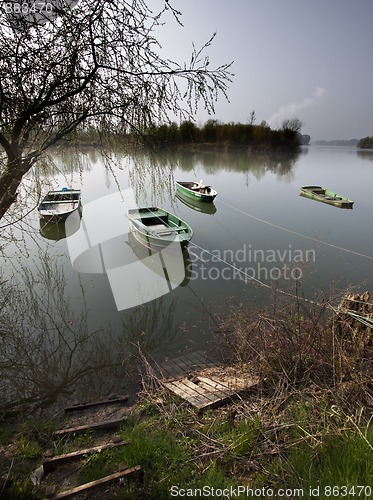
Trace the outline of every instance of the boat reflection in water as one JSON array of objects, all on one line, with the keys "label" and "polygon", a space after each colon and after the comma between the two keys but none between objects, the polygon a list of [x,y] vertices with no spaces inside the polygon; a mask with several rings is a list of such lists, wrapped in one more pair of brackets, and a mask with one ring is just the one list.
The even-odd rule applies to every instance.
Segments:
[{"label": "boat reflection in water", "polygon": [[171,245],[168,247],[158,248],[147,246],[139,242],[133,232],[128,233],[128,243],[137,259],[143,263],[150,270],[169,283],[170,290],[176,286],[187,286],[190,280],[192,268],[192,264],[189,252],[187,247],[182,248],[182,262],[180,258],[179,251],[175,253],[175,246]]},{"label": "boat reflection in water", "polygon": [[64,239],[78,231],[80,227],[81,221],[81,213],[78,211],[76,211],[69,216],[68,226],[68,230],[66,221],[54,221],[52,220],[48,221],[42,218],[39,219],[40,227],[39,232],[45,239],[57,241]]},{"label": "boat reflection in water", "polygon": [[213,215],[215,214],[217,210],[215,205],[213,202],[207,203],[200,201],[196,200],[192,200],[191,198],[184,195],[177,191],[176,193],[176,197],[184,204],[190,208],[198,212]]},{"label": "boat reflection in water", "polygon": [[[188,253],[183,253],[180,241],[171,241],[166,245],[156,251],[151,250],[142,244],[133,241],[131,221],[128,215],[129,210],[134,210],[136,206],[135,196],[132,189],[125,189],[97,199],[85,205],[84,212],[80,229],[66,240],[73,269],[80,273],[99,274],[106,274],[108,279],[116,306],[118,311],[144,304],[171,292],[181,284],[185,285],[189,279],[185,273],[191,269],[188,264]],[[117,223],[113,223],[112,214],[116,214]]]}]

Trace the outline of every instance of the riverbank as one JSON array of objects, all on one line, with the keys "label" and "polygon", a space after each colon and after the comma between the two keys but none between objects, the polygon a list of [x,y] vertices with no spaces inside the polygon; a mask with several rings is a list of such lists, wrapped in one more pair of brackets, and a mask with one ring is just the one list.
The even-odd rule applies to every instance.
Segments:
[{"label": "riverbank", "polygon": [[[47,455],[51,453],[51,432],[56,425],[71,426],[100,418],[114,417],[113,407],[97,415],[93,410],[62,422],[31,418],[21,422],[11,442],[1,446],[2,460],[1,498],[34,499],[45,498],[45,491],[64,491],[111,474],[123,468],[141,467],[143,478],[126,481],[120,486],[116,483],[95,490],[94,499],[118,498],[137,499],[171,498],[176,495],[201,498],[200,492],[210,490],[212,499],[220,497],[217,491],[241,492],[243,497],[276,498],[279,491],[287,491],[286,498],[312,498],[317,488],[323,493],[316,498],[328,498],[328,488],[361,488],[359,498],[369,498],[369,483],[373,472],[371,462],[373,435],[367,416],[344,396],[315,387],[304,390],[281,386],[271,390],[263,384],[250,394],[221,408],[201,413],[182,403],[162,389],[142,392],[136,405],[123,409],[115,408],[115,415],[124,415],[125,419],[116,435],[118,441],[129,441],[128,445],[86,455],[78,464],[63,466],[41,478],[40,484],[33,485],[31,479]],[[57,454],[90,448],[113,440],[111,436],[88,432],[54,442],[52,450]],[[90,490],[78,498],[93,498]],[[302,495],[289,495],[290,491],[303,491]],[[256,493],[245,494],[249,490]]]},{"label": "riverbank", "polygon": [[[270,312],[233,308],[222,323],[218,333],[221,350],[227,354],[224,366],[244,377],[259,376],[259,383],[219,408],[200,411],[168,391],[144,361],[142,387],[137,400],[129,406],[113,405],[80,411],[72,417],[60,413],[51,418],[24,416],[17,421],[3,422],[1,437],[1,477],[0,490],[3,498],[44,498],[47,487],[55,486],[58,491],[101,478],[122,469],[140,466],[141,474],[132,480],[117,482],[96,490],[94,498],[150,499],[183,496],[198,498],[208,495],[212,498],[241,496],[242,497],[333,498],[339,496],[365,498],[371,497],[373,430],[371,423],[372,401],[372,332],[368,322],[360,320],[371,316],[371,301],[368,294],[346,296],[338,313],[331,311],[328,302],[311,304],[293,296],[278,300]],[[127,445],[87,455],[72,468],[60,469],[41,478],[40,484],[33,485],[30,478],[43,462],[46,454],[60,455],[74,450],[90,448],[114,441],[129,441]],[[85,430],[53,441],[53,432],[58,428],[65,428],[111,417],[124,419],[115,433],[105,434]],[[93,498],[90,492],[78,498]],[[345,313],[347,304],[354,315]]]}]

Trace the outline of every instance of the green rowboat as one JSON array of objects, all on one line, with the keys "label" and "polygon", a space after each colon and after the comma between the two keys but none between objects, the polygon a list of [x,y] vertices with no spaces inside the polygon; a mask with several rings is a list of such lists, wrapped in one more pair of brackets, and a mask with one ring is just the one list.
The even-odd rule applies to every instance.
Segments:
[{"label": "green rowboat", "polygon": [[149,248],[158,248],[160,249],[172,244],[179,243],[183,246],[186,246],[192,237],[193,233],[192,228],[184,221],[175,215],[161,208],[155,207],[147,207],[143,208],[132,209],[128,210],[128,215],[130,222],[130,229],[137,240],[141,243]]},{"label": "green rowboat", "polygon": [[212,202],[218,194],[211,186],[204,186],[202,180],[199,183],[195,182],[188,182],[176,181],[176,188],[178,192],[194,200],[206,202]]},{"label": "green rowboat", "polygon": [[352,209],[354,202],[347,198],[324,188],[320,186],[302,186],[300,195],[308,198],[335,206],[341,208],[347,208]]}]

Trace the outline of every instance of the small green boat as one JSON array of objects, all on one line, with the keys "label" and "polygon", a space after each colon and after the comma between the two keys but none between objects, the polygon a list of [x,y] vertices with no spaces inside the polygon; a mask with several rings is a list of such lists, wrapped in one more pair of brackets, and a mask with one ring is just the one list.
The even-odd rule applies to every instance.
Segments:
[{"label": "small green boat", "polygon": [[351,200],[345,197],[335,193],[320,186],[302,186],[300,195],[308,198],[335,206],[341,208],[347,208],[352,209],[354,202]]},{"label": "small green boat", "polygon": [[161,208],[155,207],[146,207],[128,210],[128,215],[130,222],[130,228],[137,240],[144,245],[150,248],[163,248],[174,243],[179,243],[183,246],[187,245],[193,234],[192,228],[184,221],[175,215]]},{"label": "small green boat", "polygon": [[206,202],[212,202],[218,194],[211,186],[204,186],[202,180],[199,182],[188,182],[176,181],[176,189],[183,195],[195,200]]}]

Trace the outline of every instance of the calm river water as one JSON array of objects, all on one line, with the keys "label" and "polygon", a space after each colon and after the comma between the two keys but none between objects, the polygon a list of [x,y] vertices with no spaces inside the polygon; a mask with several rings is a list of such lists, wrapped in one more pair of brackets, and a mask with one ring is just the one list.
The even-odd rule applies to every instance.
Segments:
[{"label": "calm river water", "polygon": [[[209,348],[219,324],[219,317],[229,313],[229,307],[243,303],[249,307],[263,305],[271,299],[270,287],[290,289],[300,275],[306,295],[311,298],[352,287],[359,291],[372,290],[373,280],[373,197],[371,193],[373,182],[373,152],[341,147],[321,147],[311,145],[302,149],[298,157],[293,160],[252,158],[240,153],[192,153],[153,158],[139,154],[133,157],[122,157],[109,169],[105,168],[103,160],[97,152],[89,151],[81,157],[81,164],[76,166],[68,153],[55,157],[56,169],[42,184],[42,190],[67,186],[82,189],[83,213],[80,227],[84,224],[89,247],[102,240],[100,259],[111,244],[111,274],[97,268],[91,253],[84,248],[75,263],[68,242],[60,228],[42,227],[35,209],[13,231],[19,242],[7,244],[3,250],[3,271],[22,282],[25,271],[34,294],[45,293],[45,288],[51,286],[48,293],[51,309],[55,303],[49,298],[59,291],[50,274],[56,269],[64,284],[63,294],[75,319],[85,317],[87,332],[99,332],[102,344],[125,359],[126,345],[138,346],[158,361],[189,351]],[[162,296],[130,308],[125,308],[130,302],[122,297],[146,296],[149,285],[145,274],[142,282],[135,282],[132,274],[119,271],[120,266],[136,262],[138,255],[131,244],[123,212],[130,194],[138,205],[158,205],[175,213],[190,224],[195,233],[184,257],[185,277],[181,284]],[[213,206],[206,206],[204,211],[186,204],[175,196],[174,180],[201,180],[213,187],[219,192]],[[321,185],[355,201],[353,210],[337,208],[299,196],[301,185]]]}]

